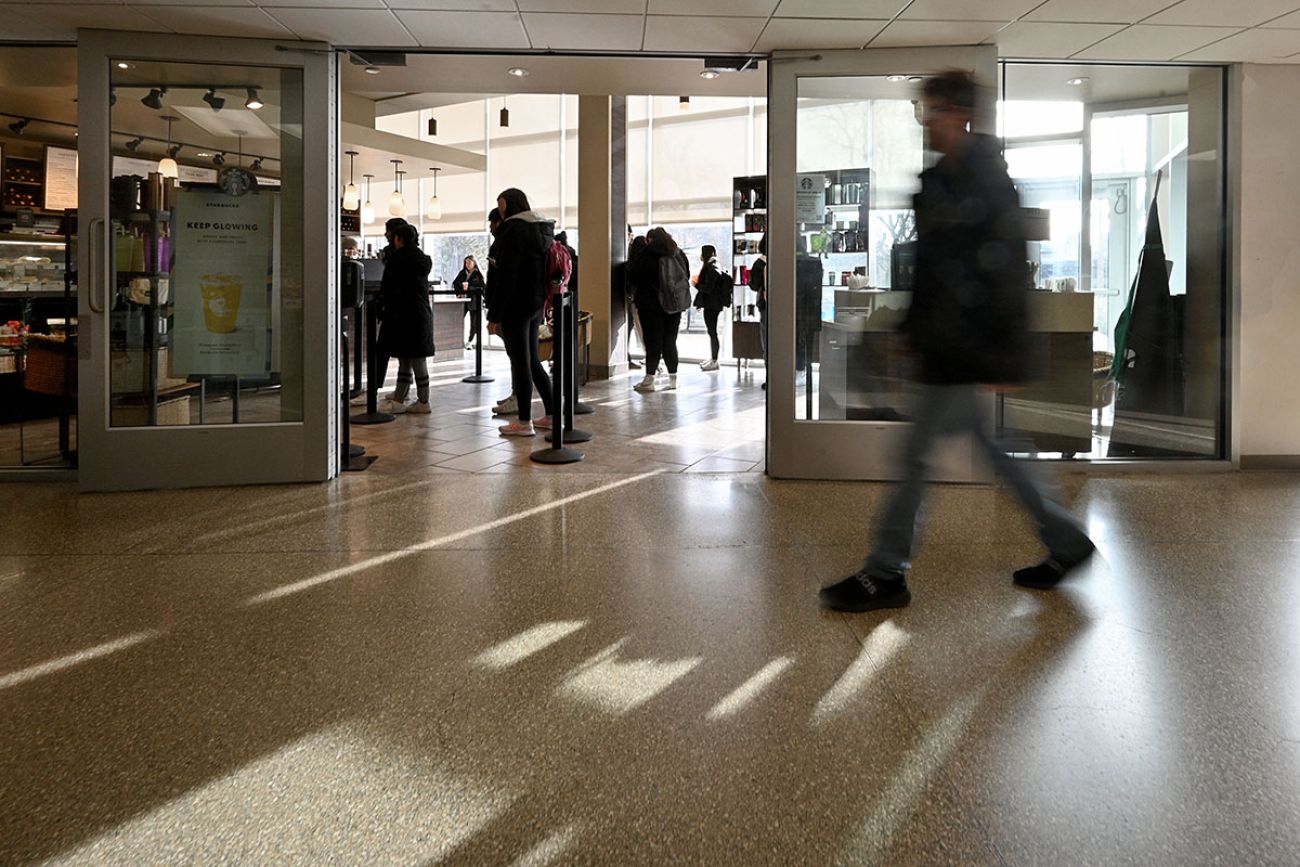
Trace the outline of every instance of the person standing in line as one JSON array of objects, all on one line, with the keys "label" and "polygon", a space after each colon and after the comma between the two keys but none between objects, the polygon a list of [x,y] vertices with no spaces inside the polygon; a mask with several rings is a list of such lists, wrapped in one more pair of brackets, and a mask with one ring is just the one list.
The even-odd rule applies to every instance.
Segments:
[{"label": "person standing in line", "polygon": [[822,604],[835,610],[856,612],[907,606],[911,597],[906,581],[925,481],[925,462],[937,438],[950,434],[971,435],[1035,520],[1048,556],[1042,563],[1015,571],[1012,581],[1019,586],[1048,590],[1093,555],[1096,548],[1077,520],[1042,489],[1025,469],[989,438],[980,392],[1025,381],[1027,374],[1027,254],[1020,204],[996,139],[969,131],[976,107],[976,84],[967,72],[951,71],[926,80],[922,89],[922,117],[930,148],[942,155],[937,164],[921,173],[921,188],[914,201],[918,235],[914,296],[901,331],[919,366],[921,389],[902,455],[903,478],[893,488],[876,523],[871,552],[857,572],[819,592]]},{"label": "person standing in line", "polygon": [[615,267],[615,285],[623,291],[625,308],[631,327],[627,343],[627,357],[630,370],[642,369],[642,365],[631,357],[631,334],[635,334],[637,340],[644,350],[645,342],[638,313],[634,301],[634,288],[629,278],[628,268],[632,258],[633,243],[637,237],[644,239],[644,236],[635,236],[631,224],[626,224],[627,249],[626,259]]},{"label": "person standing in line", "polygon": [[[393,248],[387,258],[381,285],[381,299],[383,318],[376,340],[386,369],[386,360],[395,356],[400,362],[395,392],[379,406],[380,411],[397,414],[405,413],[430,414],[428,357],[434,354],[432,311],[428,291],[428,279],[433,262],[417,245],[417,235],[414,226],[402,225],[393,230]],[[408,405],[406,401],[413,376],[417,389],[417,402]]]},{"label": "person standing in line", "polygon": [[[749,282],[749,288],[756,293],[757,299],[755,305],[759,313],[760,323],[760,339],[765,365],[764,372],[766,377],[768,366],[768,330],[766,277],[767,263],[766,257],[767,249],[767,234],[764,233],[759,242],[759,255],[750,271]],[[766,380],[761,385],[762,390],[766,390],[767,385]]]},{"label": "person standing in line", "polygon": [[395,249],[394,240],[394,234],[397,229],[402,226],[409,225],[405,219],[400,217],[394,217],[386,220],[384,233],[386,241],[386,245],[378,252],[378,258],[385,263]]},{"label": "person standing in line", "polygon": [[[494,285],[492,279],[492,268],[495,262],[497,247],[497,237],[502,221],[499,208],[493,207],[487,215],[491,240],[487,261],[488,268],[485,275],[484,314],[487,321],[486,328],[488,334],[500,334],[499,326],[500,320],[500,303],[494,292]],[[494,403],[493,416],[507,416],[517,414],[518,408],[513,392]]]},{"label": "person standing in line", "polygon": [[[550,378],[540,358],[538,342],[549,280],[545,272],[547,255],[554,238],[554,223],[532,209],[524,192],[511,187],[501,193],[497,201],[503,221],[498,231],[491,275],[495,304],[500,310],[499,330],[511,362],[513,394],[517,401],[518,420],[498,428],[503,436],[533,436],[536,428],[549,429],[552,425],[552,395]],[[541,394],[545,415],[534,423],[530,414],[534,384]]]},{"label": "person standing in line", "polygon": [[[650,393],[657,389],[655,372],[661,357],[667,366],[668,376],[664,388],[672,390],[677,388],[678,357],[677,342],[682,313],[689,305],[689,261],[668,232],[660,226],[647,232],[645,248],[629,263],[629,276],[636,288],[635,302],[647,343],[645,377],[633,387],[639,392]],[[674,274],[679,274],[686,293],[684,303],[672,313],[666,310],[661,299],[673,288],[662,283]]]},{"label": "person standing in line", "polygon": [[[471,255],[465,257],[462,268],[453,282],[453,286],[456,292],[462,295],[468,295],[473,290],[483,290],[485,286],[483,275],[478,268],[475,258]],[[474,300],[471,296],[466,304],[465,315],[470,317],[470,334],[465,346],[467,350],[472,348],[474,340],[481,340],[481,312],[476,306]]]},{"label": "person standing in line", "polygon": [[703,245],[701,249],[702,268],[695,280],[697,290],[694,306],[702,311],[710,340],[711,358],[700,364],[702,371],[715,371],[719,369],[720,339],[718,329],[719,318],[722,311],[730,306],[731,302],[730,294],[717,267],[716,248],[711,245]]}]

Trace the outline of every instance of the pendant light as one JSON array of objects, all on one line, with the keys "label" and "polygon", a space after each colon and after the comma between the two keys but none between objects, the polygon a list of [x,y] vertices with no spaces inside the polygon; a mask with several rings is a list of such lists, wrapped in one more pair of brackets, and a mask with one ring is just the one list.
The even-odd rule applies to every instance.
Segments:
[{"label": "pendant light", "polygon": [[393,191],[390,197],[388,210],[390,215],[398,217],[404,216],[406,210],[400,187],[400,172],[398,168],[403,161],[398,159],[394,159],[390,160],[394,165],[394,186]]},{"label": "pendant light", "polygon": [[375,218],[375,211],[370,194],[372,174],[364,174],[366,190],[365,201],[361,208],[360,217],[362,225],[373,223]]},{"label": "pendant light", "polygon": [[167,123],[167,133],[168,155],[159,161],[158,167],[158,171],[161,177],[175,179],[179,177],[178,165],[174,157],[175,152],[172,150],[171,141],[171,136],[172,122],[178,118],[169,115],[164,118]]},{"label": "pendant light", "polygon": [[690,96],[679,96],[679,111],[684,112],[690,110]]},{"label": "pendant light", "polygon": [[427,205],[426,216],[428,220],[435,221],[440,219],[442,215],[442,210],[437,192],[437,184],[439,167],[430,167],[434,174],[433,180],[434,184],[433,194]]},{"label": "pendant light", "polygon": [[506,107],[504,97],[503,100],[503,105],[500,112],[500,117],[499,124],[501,128],[509,128],[509,113]]},{"label": "pendant light", "polygon": [[354,150],[350,150],[345,152],[350,158],[349,180],[344,190],[343,201],[342,206],[344,210],[351,211],[356,211],[360,204],[360,192],[354,181],[355,156],[359,153]]},{"label": "pendant light", "polygon": [[437,136],[437,119],[433,117],[430,117],[427,124],[428,136],[432,138]]}]

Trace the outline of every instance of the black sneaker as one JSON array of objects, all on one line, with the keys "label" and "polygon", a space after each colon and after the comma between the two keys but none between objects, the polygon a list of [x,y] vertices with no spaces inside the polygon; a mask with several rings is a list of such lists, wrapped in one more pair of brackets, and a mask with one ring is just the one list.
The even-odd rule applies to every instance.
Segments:
[{"label": "black sneaker", "polygon": [[1040,564],[1014,571],[1013,582],[1019,586],[1036,589],[1053,589],[1071,572],[1088,561],[1096,551],[1094,543],[1087,539],[1087,547],[1082,552],[1068,556],[1053,554]]},{"label": "black sneaker", "polygon": [[837,611],[860,612],[886,608],[903,608],[910,602],[911,596],[902,575],[892,578],[884,578],[868,574],[864,569],[835,584],[819,590],[819,598],[823,606]]}]

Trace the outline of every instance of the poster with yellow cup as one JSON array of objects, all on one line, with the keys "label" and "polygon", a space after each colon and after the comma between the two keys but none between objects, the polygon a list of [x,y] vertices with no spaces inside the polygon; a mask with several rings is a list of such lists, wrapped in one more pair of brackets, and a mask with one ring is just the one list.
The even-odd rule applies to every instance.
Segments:
[{"label": "poster with yellow cup", "polygon": [[263,376],[271,370],[272,302],[274,293],[275,191],[264,191],[235,197],[212,189],[181,189],[177,194],[171,221],[172,246],[171,281],[174,306],[172,376]]}]

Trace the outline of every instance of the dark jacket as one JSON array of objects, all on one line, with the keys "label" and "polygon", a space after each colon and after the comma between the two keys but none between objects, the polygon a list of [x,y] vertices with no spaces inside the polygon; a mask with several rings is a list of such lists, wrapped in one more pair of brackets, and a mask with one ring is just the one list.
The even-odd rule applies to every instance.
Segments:
[{"label": "dark jacket", "polygon": [[748,287],[757,294],[756,305],[759,310],[765,310],[767,302],[766,279],[767,262],[765,257],[759,257],[750,270]]},{"label": "dark jacket", "polygon": [[392,250],[385,264],[381,285],[381,322],[377,338],[380,351],[388,357],[417,358],[432,356],[435,352],[432,315],[428,291],[428,277],[432,267],[431,259],[415,246]]},{"label": "dark jacket", "polygon": [[696,285],[697,290],[693,306],[699,309],[707,311],[720,311],[729,305],[725,292],[719,284],[721,280],[721,275],[716,264],[716,260],[711,260],[703,264]]},{"label": "dark jacket", "polygon": [[1027,251],[1018,195],[1009,177],[996,139],[976,134],[961,154],[947,156],[921,174],[921,189],[915,198],[918,239],[914,297],[902,328],[919,359],[921,380],[932,384],[1013,383],[1026,379],[1027,315]]},{"label": "dark jacket", "polygon": [[684,270],[689,273],[689,261],[685,253],[674,243],[668,246],[651,242],[628,263],[628,278],[634,289],[633,299],[638,311],[666,315],[659,299],[661,278],[660,262],[663,258],[669,256],[677,257]]},{"label": "dark jacket", "polygon": [[513,321],[530,319],[542,309],[546,297],[548,280],[544,272],[547,253],[554,239],[554,223],[536,212],[528,211],[510,217],[502,223],[493,246],[494,258],[490,279],[492,302],[491,321]]},{"label": "dark jacket", "polygon": [[454,280],[452,286],[457,293],[466,294],[461,284],[468,283],[470,288],[484,289],[485,282],[482,270],[477,268],[471,273],[462,268]]}]

